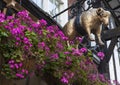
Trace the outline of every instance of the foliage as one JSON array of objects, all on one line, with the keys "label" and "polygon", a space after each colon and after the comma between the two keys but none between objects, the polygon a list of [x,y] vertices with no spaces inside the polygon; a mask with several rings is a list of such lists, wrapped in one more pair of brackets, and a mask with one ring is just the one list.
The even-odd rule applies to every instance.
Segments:
[{"label": "foliage", "polygon": [[[27,77],[27,76],[33,72],[37,75],[43,77],[46,75],[51,76],[60,81],[60,85],[62,84],[69,85],[67,84],[84,85],[108,85],[109,82],[105,78],[103,75],[98,73],[96,66],[93,62],[92,57],[92,52],[87,50],[86,48],[75,49],[75,43],[80,42],[81,42],[82,39],[78,37],[75,41],[72,41],[71,46],[67,48],[66,42],[68,39],[57,26],[53,25],[54,26],[48,26],[46,21],[43,19],[39,20],[38,23],[34,22],[29,16],[28,12],[26,11],[21,11],[15,16],[17,17],[8,16],[6,19],[4,14],[0,13],[0,58],[3,58],[4,60],[2,64],[2,69],[1,74],[5,76],[6,76],[6,78],[18,79],[22,79]],[[99,53],[98,56],[102,56],[101,59],[105,56],[101,53]]]}]

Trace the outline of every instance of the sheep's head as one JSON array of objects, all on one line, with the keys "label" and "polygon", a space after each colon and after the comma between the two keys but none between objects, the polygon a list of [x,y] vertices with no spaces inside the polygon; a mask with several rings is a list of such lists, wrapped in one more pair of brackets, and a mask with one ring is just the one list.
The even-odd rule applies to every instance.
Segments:
[{"label": "sheep's head", "polygon": [[102,8],[98,8],[96,11],[97,14],[100,20],[103,24],[107,26],[109,24],[109,20],[111,13],[110,12],[105,10]]}]

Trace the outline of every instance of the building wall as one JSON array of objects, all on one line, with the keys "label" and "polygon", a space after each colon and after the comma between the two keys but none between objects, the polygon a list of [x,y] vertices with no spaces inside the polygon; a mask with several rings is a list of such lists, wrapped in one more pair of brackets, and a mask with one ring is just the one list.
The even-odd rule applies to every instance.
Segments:
[{"label": "building wall", "polygon": [[[120,47],[119,43],[120,43],[120,42],[119,42],[118,42],[115,47],[113,51],[113,53],[109,62],[109,69],[110,79],[113,84],[114,79],[115,80],[117,80],[120,84],[120,62],[119,58],[120,60],[119,56],[118,47]],[[114,29],[116,26],[113,18],[111,16],[110,21],[110,26],[108,26],[112,29]],[[109,42],[108,40],[107,45],[109,45],[110,41]],[[113,85],[115,85],[114,83]],[[108,57],[109,57],[109,56],[108,55]]]},{"label": "building wall", "polygon": [[[35,4],[36,2],[36,6],[37,5],[45,11],[51,15],[52,18],[54,16],[68,7],[68,0],[30,0],[33,1]],[[64,26],[65,24],[68,20],[68,11],[67,11],[62,14],[54,18],[61,26]],[[52,3],[51,2],[51,1],[56,2],[57,2],[57,6]],[[55,6],[56,6],[56,7],[55,8]]]}]

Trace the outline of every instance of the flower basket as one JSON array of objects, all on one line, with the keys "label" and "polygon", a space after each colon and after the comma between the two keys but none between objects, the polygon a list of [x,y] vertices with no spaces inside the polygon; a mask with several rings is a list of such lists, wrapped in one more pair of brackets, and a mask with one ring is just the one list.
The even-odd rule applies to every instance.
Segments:
[{"label": "flower basket", "polygon": [[[0,60],[4,62],[0,63],[2,64],[2,69],[1,74],[10,79],[23,79],[30,75],[30,73],[34,73],[45,80],[50,85],[69,85],[73,84],[77,82],[80,83],[76,85],[104,85],[108,84],[108,81],[102,76],[99,77],[99,72],[98,74],[97,69],[94,63],[93,64],[92,52],[83,47],[84,48],[76,49],[75,43],[81,42],[82,38],[79,37],[74,40],[76,41],[71,41],[69,48],[66,44],[66,43],[68,39],[58,27],[54,25],[50,26],[48,26],[46,21],[43,19],[39,20],[38,24],[32,20],[29,16],[27,10],[19,12],[18,13],[15,18],[10,16],[6,18],[5,17],[1,12],[0,15],[0,44],[0,52],[2,57]],[[103,59],[103,58],[104,57],[100,58]]]}]

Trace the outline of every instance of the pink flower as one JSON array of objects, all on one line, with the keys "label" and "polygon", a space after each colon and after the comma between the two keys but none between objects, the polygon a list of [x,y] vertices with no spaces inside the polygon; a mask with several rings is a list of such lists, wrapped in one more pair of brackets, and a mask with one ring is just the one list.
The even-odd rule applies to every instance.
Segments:
[{"label": "pink flower", "polygon": [[61,80],[61,82],[68,84],[68,79],[64,77],[62,77]]},{"label": "pink flower", "polygon": [[63,53],[66,54],[66,55],[71,53],[67,51]]},{"label": "pink flower", "polygon": [[14,64],[15,61],[14,60],[10,60],[8,63],[10,64]]},{"label": "pink flower", "polygon": [[24,75],[19,73],[16,73],[16,76],[19,78],[24,78]]},{"label": "pink flower", "polygon": [[81,42],[82,42],[82,38],[80,37],[76,37],[76,39],[80,41]]},{"label": "pink flower", "polygon": [[105,56],[103,52],[98,52],[97,55],[101,60],[103,60]]},{"label": "pink flower", "polygon": [[57,41],[57,45],[56,45],[59,50],[62,50],[63,48],[63,47],[62,43],[58,42]]},{"label": "pink flower", "polygon": [[15,66],[11,64],[10,67],[12,69],[16,68],[15,67]]},{"label": "pink flower", "polygon": [[24,37],[23,41],[26,45],[27,44],[29,43],[29,39],[26,37]]},{"label": "pink flower", "polygon": [[28,70],[22,69],[22,73],[28,74]]},{"label": "pink flower", "polygon": [[63,40],[68,40],[68,37],[63,36],[62,39]]},{"label": "pink flower", "polygon": [[23,19],[28,19],[29,17],[29,15],[27,10],[23,10],[25,11],[21,11],[17,13],[17,16]]},{"label": "pink flower", "polygon": [[67,65],[71,65],[73,63],[70,61],[66,61],[65,64]]},{"label": "pink flower", "polygon": [[19,68],[18,64],[14,64],[17,70]]},{"label": "pink flower", "polygon": [[99,74],[99,77],[102,82],[105,82],[106,81],[104,75],[103,74]]},{"label": "pink flower", "polygon": [[25,73],[28,74],[28,70],[26,70]]},{"label": "pink flower", "polygon": [[41,26],[46,26],[47,24],[46,20],[42,19],[40,20],[39,21]]},{"label": "pink flower", "polygon": [[7,16],[7,20],[12,20],[13,18],[13,16]]},{"label": "pink flower", "polygon": [[90,74],[88,77],[90,80],[95,81],[97,78],[96,74]]},{"label": "pink flower", "polygon": [[64,33],[62,31],[58,31],[59,36],[61,37],[65,37]]},{"label": "pink flower", "polygon": [[0,12],[0,22],[4,22],[5,20],[5,15],[4,14]]},{"label": "pink flower", "polygon": [[47,29],[50,33],[55,33],[54,28],[53,26],[48,26]]},{"label": "pink flower", "polygon": [[38,47],[43,49],[45,47],[45,43],[44,42],[40,42],[39,44],[38,42]]},{"label": "pink flower", "polygon": [[87,49],[86,48],[82,48],[81,47],[80,52],[85,53],[87,52]]},{"label": "pink flower", "polygon": [[19,66],[22,67],[23,65],[22,61],[21,63],[20,61]]},{"label": "pink flower", "polygon": [[25,69],[22,69],[23,74],[25,71]]},{"label": "pink flower", "polygon": [[57,53],[54,54],[50,57],[53,59],[58,59],[59,57]]},{"label": "pink flower", "polygon": [[78,49],[74,49],[73,47],[72,52],[73,50],[72,54],[78,56],[80,56],[84,53],[81,53]]}]

